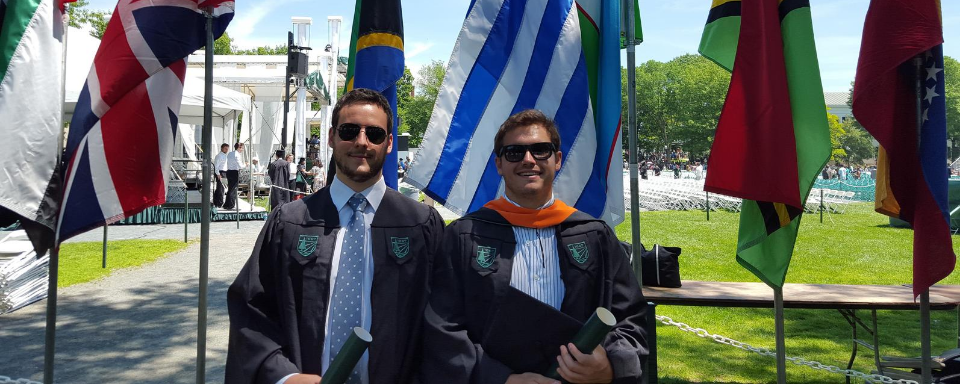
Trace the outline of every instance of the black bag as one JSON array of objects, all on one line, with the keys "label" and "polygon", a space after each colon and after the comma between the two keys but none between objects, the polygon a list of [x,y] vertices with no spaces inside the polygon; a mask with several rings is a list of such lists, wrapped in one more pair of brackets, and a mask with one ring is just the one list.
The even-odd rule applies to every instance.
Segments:
[{"label": "black bag", "polygon": [[[641,244],[642,281],[644,286],[654,286],[674,288],[681,287],[681,281],[678,258],[681,253],[681,247],[664,247],[656,243],[652,250],[648,250]],[[625,252],[631,256],[629,260],[633,261],[632,249],[632,245],[625,242],[621,242]]]}]

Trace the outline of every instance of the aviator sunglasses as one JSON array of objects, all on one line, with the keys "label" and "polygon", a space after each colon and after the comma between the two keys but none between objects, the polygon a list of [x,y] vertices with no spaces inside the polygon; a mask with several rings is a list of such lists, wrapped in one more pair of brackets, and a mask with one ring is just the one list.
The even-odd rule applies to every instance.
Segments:
[{"label": "aviator sunglasses", "polygon": [[510,162],[519,162],[523,160],[527,152],[530,152],[533,158],[537,160],[547,160],[557,150],[553,143],[547,142],[543,142],[526,145],[522,145],[518,144],[505,146],[501,148],[499,155],[503,157]]},{"label": "aviator sunglasses", "polygon": [[[355,139],[359,136],[362,126],[354,123],[343,123],[337,129],[339,138],[344,141],[351,141]],[[387,133],[385,129],[375,126],[365,126],[363,129],[367,139],[371,143],[375,145],[381,144],[385,141]]]}]

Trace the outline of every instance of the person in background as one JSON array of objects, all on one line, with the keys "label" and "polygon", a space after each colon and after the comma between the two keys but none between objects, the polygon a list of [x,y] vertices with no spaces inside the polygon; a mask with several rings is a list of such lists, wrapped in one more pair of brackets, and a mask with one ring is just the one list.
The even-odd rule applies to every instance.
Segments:
[{"label": "person in background", "polygon": [[293,154],[287,154],[286,159],[288,166],[288,170],[289,174],[286,188],[288,189],[289,201],[293,201],[297,199],[296,186],[296,178],[297,174],[298,164],[294,162],[294,158]]},{"label": "person in background", "polygon": [[283,204],[289,202],[289,192],[276,187],[286,188],[289,177],[289,166],[287,162],[284,158],[284,151],[278,150],[276,153],[276,160],[269,165],[268,173],[272,186],[270,194],[271,212]]},{"label": "person in background", "polygon": [[228,182],[227,196],[223,208],[227,210],[233,210],[237,202],[237,191],[239,183],[239,170],[245,168],[245,163],[242,155],[244,147],[243,143],[234,143],[234,150],[227,155],[227,168],[226,175]]},{"label": "person in background", "polygon": [[224,204],[224,187],[223,180],[227,175],[227,155],[229,150],[229,146],[227,143],[223,143],[220,147],[220,151],[214,159],[214,169],[215,187],[212,202],[217,207],[222,207]]},{"label": "person in background", "polygon": [[326,177],[322,162],[319,160],[315,160],[311,169],[309,175],[313,177],[312,190],[314,192],[316,192],[323,188],[326,184],[325,181]]}]

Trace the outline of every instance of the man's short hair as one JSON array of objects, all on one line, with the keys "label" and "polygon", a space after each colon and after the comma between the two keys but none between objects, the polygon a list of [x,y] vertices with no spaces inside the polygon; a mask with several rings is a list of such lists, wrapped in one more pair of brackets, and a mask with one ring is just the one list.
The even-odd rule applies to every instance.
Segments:
[{"label": "man's short hair", "polygon": [[226,143],[222,143],[220,147],[221,149],[225,147],[229,148],[229,144]]},{"label": "man's short hair", "polygon": [[282,150],[276,150],[275,153],[275,155],[278,159],[283,158],[284,158],[284,151]]},{"label": "man's short hair", "polygon": [[546,129],[550,137],[550,142],[554,144],[558,151],[560,150],[560,135],[554,121],[538,110],[533,109],[529,109],[517,113],[509,117],[500,127],[495,137],[494,148],[495,155],[499,156],[501,150],[503,146],[503,141],[506,134],[518,128],[536,125]]},{"label": "man's short hair", "polygon": [[349,105],[362,104],[371,104],[378,107],[385,112],[387,119],[387,127],[384,127],[389,135],[392,133],[393,125],[393,114],[389,103],[383,95],[376,91],[363,88],[356,88],[346,93],[339,98],[332,113],[331,122],[334,128],[339,127],[339,114],[342,108]]}]

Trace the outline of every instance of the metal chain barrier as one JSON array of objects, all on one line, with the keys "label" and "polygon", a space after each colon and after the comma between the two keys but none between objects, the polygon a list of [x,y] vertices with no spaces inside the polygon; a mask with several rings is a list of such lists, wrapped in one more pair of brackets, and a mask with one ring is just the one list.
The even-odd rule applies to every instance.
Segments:
[{"label": "metal chain barrier", "polygon": [[6,384],[10,383],[17,384],[43,384],[39,382],[26,379],[13,379],[9,377],[0,375],[0,384]]},{"label": "metal chain barrier", "polygon": [[[903,379],[897,380],[887,376],[876,374],[868,374],[850,369],[843,369],[836,366],[828,365],[798,357],[787,356],[786,360],[798,365],[811,367],[812,369],[824,370],[829,372],[860,379],[870,383],[899,384],[918,384],[916,381]],[[677,322],[666,316],[657,315],[656,319],[665,325],[674,326],[683,331],[691,333],[702,338],[708,338],[718,343],[728,345],[758,354],[758,355],[770,357],[776,357],[776,353],[768,348],[762,347],[755,347],[749,344],[742,342],[720,335],[712,334],[701,328],[695,328],[681,322]]]}]

